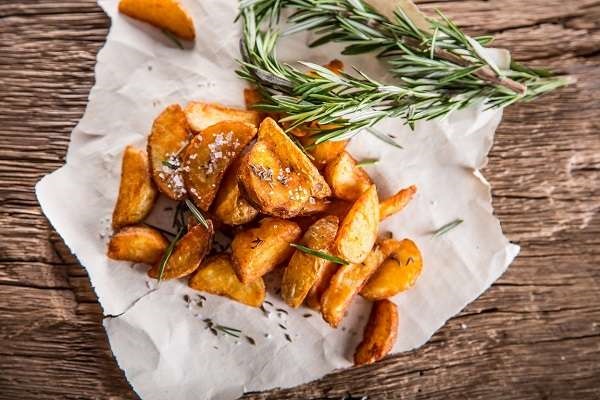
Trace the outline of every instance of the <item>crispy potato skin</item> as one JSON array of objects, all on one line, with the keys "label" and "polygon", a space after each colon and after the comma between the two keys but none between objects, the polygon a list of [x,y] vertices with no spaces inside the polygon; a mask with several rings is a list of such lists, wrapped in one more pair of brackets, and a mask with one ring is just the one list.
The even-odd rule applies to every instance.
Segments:
[{"label": "crispy potato skin", "polygon": [[148,154],[153,178],[160,192],[174,200],[180,200],[185,197],[186,191],[184,186],[180,168],[173,169],[163,163],[167,162],[171,157],[178,161],[177,153],[185,147],[191,138],[191,134],[185,116],[181,107],[175,104],[167,107],[155,120],[150,134],[148,140]]},{"label": "crispy potato skin", "polygon": [[112,218],[112,226],[115,230],[124,226],[136,224],[142,221],[151,211],[157,197],[157,190],[152,179],[148,159],[146,152],[136,149],[131,146],[127,146],[123,156],[119,193]]},{"label": "crispy potato skin", "polygon": [[379,207],[377,194],[375,185],[373,185],[358,198],[344,218],[335,241],[335,248],[339,256],[352,263],[358,264],[364,261],[376,240],[379,223]]},{"label": "crispy potato skin", "polygon": [[108,245],[108,257],[115,260],[127,261],[139,263],[152,264],[159,262],[163,254],[169,243],[157,230],[143,225],[136,225],[123,228],[112,236]]},{"label": "crispy potato skin", "polygon": [[215,124],[205,129],[193,138],[183,154],[183,177],[186,189],[196,205],[204,211],[208,210],[214,199],[223,177],[227,169],[236,157],[237,158],[246,146],[256,135],[256,128],[252,125],[244,122],[224,121]]},{"label": "crispy potato skin", "polygon": [[329,141],[318,144],[311,148],[310,148],[309,152],[313,157],[313,162],[317,167],[318,169],[322,169],[326,167],[329,163],[336,159],[339,155],[343,153],[349,141],[345,140],[343,141]]},{"label": "crispy potato skin", "polygon": [[258,112],[252,110],[248,110],[226,107],[222,105],[214,103],[194,102],[189,102],[186,106],[184,111],[189,125],[194,132],[198,133],[211,126],[220,122],[229,121],[244,122],[258,127],[260,122],[260,116]]},{"label": "crispy potato skin", "polygon": [[249,283],[259,278],[287,260],[295,250],[289,244],[298,240],[302,233],[298,225],[294,222],[277,218],[265,218],[259,222],[259,227],[239,232],[234,238],[231,245],[233,266],[240,281],[244,283]]},{"label": "crispy potato skin", "polygon": [[319,311],[321,308],[321,302],[323,293],[325,292],[332,278],[341,266],[339,264],[331,263],[327,263],[320,271],[318,275],[316,280],[313,285],[310,289],[305,299],[305,304],[309,307],[315,310]]},{"label": "crispy potato skin", "polygon": [[293,170],[299,172],[308,180],[310,189],[310,195],[317,199],[322,199],[331,196],[331,190],[325,180],[310,160],[283,131],[272,118],[265,118],[260,126],[258,136],[260,141],[264,141],[280,160],[285,160]]},{"label": "crispy potato skin", "polygon": [[325,170],[325,178],[332,189],[334,196],[340,199],[351,201],[356,200],[366,190],[373,184],[367,173],[361,168],[356,166],[356,162],[347,152],[343,152],[331,162],[327,166]]},{"label": "crispy potato skin", "polygon": [[225,224],[233,226],[245,224],[253,220],[258,214],[258,210],[251,205],[244,197],[239,186],[238,177],[241,164],[242,158],[237,158],[226,173],[213,204],[213,213],[219,220]]},{"label": "crispy potato skin", "polygon": [[406,239],[399,241],[391,239],[384,241],[387,243],[381,246],[386,254],[386,259],[377,270],[362,289],[360,293],[365,299],[373,301],[385,299],[393,296],[412,287],[421,273],[423,264],[422,256],[417,246],[413,241]]},{"label": "crispy potato skin", "polygon": [[409,187],[402,189],[398,192],[392,196],[380,202],[380,219],[381,221],[385,219],[390,216],[399,212],[406,207],[417,191],[417,187],[414,185],[409,186]]},{"label": "crispy potato skin", "polygon": [[166,29],[183,39],[188,40],[195,40],[195,30],[194,23],[191,17],[178,0],[121,0],[119,4],[119,11],[124,14],[136,19],[149,23],[160,28]]},{"label": "crispy potato skin", "polygon": [[369,254],[363,263],[343,265],[336,272],[331,279],[328,287],[323,294],[321,300],[321,310],[323,318],[333,327],[337,327],[343,318],[354,297],[359,291],[384,260],[384,255],[379,247],[375,247]]},{"label": "crispy potato skin", "polygon": [[[324,259],[313,256],[296,249],[293,254],[284,272],[281,285],[281,295],[284,301],[291,307],[296,308],[301,305],[311,288],[322,274],[327,264],[332,263]],[[329,216],[319,220],[309,227],[302,239],[302,244],[312,249],[329,253],[337,232],[339,221],[337,217],[333,216]]]},{"label": "crispy potato skin", "polygon": [[269,215],[284,218],[291,218],[300,214],[310,200],[310,190],[308,183],[300,173],[293,169],[289,164],[285,164],[265,143],[260,141],[253,145],[242,161],[239,176],[239,181],[248,200],[262,212]]},{"label": "crispy potato skin", "polygon": [[252,307],[258,307],[263,303],[266,293],[265,285],[263,279],[259,278],[248,284],[244,284],[239,281],[234,270],[229,256],[225,254],[220,254],[204,261],[200,267],[189,280],[189,286],[194,289],[217,295],[224,296]]},{"label": "crispy potato skin", "polygon": [[355,365],[359,365],[370,364],[379,360],[386,356],[391,350],[396,340],[398,327],[398,311],[396,305],[392,302],[388,300],[381,300],[374,303],[363,335],[363,339],[357,348],[354,357],[354,361]]},{"label": "crispy potato skin", "polygon": [[[201,225],[195,225],[180,239],[176,246],[163,271],[162,280],[177,279],[188,275],[194,272],[199,266],[212,247],[212,241],[214,234],[214,229],[209,219],[209,230]],[[159,275],[159,266],[157,262],[147,273],[152,278],[157,279]]]}]

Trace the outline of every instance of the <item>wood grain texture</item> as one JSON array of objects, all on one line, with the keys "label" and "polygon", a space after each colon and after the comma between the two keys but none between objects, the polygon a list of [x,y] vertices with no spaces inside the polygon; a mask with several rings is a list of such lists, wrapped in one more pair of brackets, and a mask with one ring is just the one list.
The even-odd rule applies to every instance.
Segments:
[{"label": "wood grain texture", "polygon": [[[486,293],[449,322],[421,349],[386,359],[374,365],[335,373],[317,382],[291,389],[246,395],[244,399],[337,399],[349,392],[375,399],[440,399],[457,398],[532,399],[592,399],[600,397],[600,0],[451,0],[445,1],[419,1],[427,12],[439,8],[472,33],[495,33],[497,46],[510,48],[516,58],[540,66],[548,65],[578,78],[578,83],[531,103],[514,106],[506,111],[485,174],[493,186],[495,209],[509,238],[522,246],[521,254],[506,274]],[[71,130],[82,115],[93,80],[95,57],[104,41],[110,22],[93,0],[14,0],[0,2],[0,265],[0,399],[137,399],[114,361],[101,324],[101,311],[84,271],[43,216],[33,193],[34,184],[44,175],[63,165]]]}]

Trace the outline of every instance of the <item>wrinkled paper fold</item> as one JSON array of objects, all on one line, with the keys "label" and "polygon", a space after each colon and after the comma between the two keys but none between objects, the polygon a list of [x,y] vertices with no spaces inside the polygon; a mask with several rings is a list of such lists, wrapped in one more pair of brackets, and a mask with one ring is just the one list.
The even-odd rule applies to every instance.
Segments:
[{"label": "wrinkled paper fold", "polygon": [[[169,103],[202,100],[243,107],[243,83],[235,74],[240,28],[234,21],[237,11],[237,0],[184,0],[198,27],[197,43],[181,51],[157,29],[118,14],[116,0],[99,0],[113,22],[105,46],[98,55],[95,82],[85,114],[73,132],[65,166],[41,180],[35,188],[44,213],[88,272],[106,316],[104,323],[115,357],[136,391],[143,399],[233,399],[245,392],[298,385],[319,378],[333,370],[350,366],[352,353],[360,339],[370,306],[358,297],[340,329],[330,329],[318,314],[308,309],[290,310],[274,293],[274,284],[269,287],[267,314],[223,298],[207,295],[202,307],[196,304],[197,293],[187,287],[185,280],[164,282],[159,287],[145,275],[147,267],[108,260],[105,255],[112,211],[118,190],[121,155],[127,143],[143,148],[154,118]],[[382,223],[382,231],[391,231],[396,238],[411,237],[420,247],[424,257],[424,272],[413,289],[394,298],[400,311],[399,334],[393,352],[407,351],[423,345],[440,326],[483,292],[505,271],[519,250],[503,236],[498,220],[492,214],[490,187],[477,170],[484,165],[502,112],[480,106],[462,110],[440,120],[418,123],[413,132],[397,120],[384,121],[377,129],[392,134],[403,149],[395,148],[364,132],[353,139],[348,149],[357,158],[378,158],[379,164],[367,167],[383,198],[410,184],[418,185],[418,193],[406,210]],[[308,35],[303,34],[286,39],[280,50],[281,59],[291,61],[302,60],[325,64],[340,50],[334,46],[307,50]],[[356,58],[337,57],[384,81],[389,78],[371,56]],[[240,339],[224,335],[214,336],[206,327],[205,318],[242,330]],[[443,237],[433,238],[432,232],[458,217],[466,221]],[[506,62],[506,52],[491,52],[500,64]],[[189,306],[183,299],[186,293],[192,300]],[[252,337],[254,346],[243,335]]]}]

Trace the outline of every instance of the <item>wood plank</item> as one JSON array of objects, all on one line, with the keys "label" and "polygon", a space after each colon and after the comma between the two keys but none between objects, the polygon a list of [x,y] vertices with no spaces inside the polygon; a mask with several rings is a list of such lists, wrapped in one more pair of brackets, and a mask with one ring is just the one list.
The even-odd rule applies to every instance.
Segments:
[{"label": "wood plank", "polygon": [[[497,32],[495,45],[511,48],[516,59],[529,61],[538,66],[548,65],[577,77],[579,83],[526,105],[518,105],[506,110],[485,174],[494,188],[494,207],[508,236],[524,248],[516,262],[492,288],[439,331],[426,346],[416,351],[391,357],[378,364],[335,373],[322,380],[296,388],[246,395],[245,399],[339,398],[349,391],[375,399],[418,398],[482,398],[515,399],[600,397],[600,269],[600,91],[600,2],[591,0],[563,1],[554,0],[434,1],[419,1],[429,13],[438,7],[473,34]],[[18,0],[0,4],[0,149],[0,227],[3,233],[0,251],[0,399],[110,398],[127,399],[136,398],[113,359],[101,323],[101,311],[85,273],[41,213],[32,189],[36,181],[63,163],[71,130],[82,115],[93,80],[94,59],[108,31],[109,21],[93,0],[66,1]]]}]

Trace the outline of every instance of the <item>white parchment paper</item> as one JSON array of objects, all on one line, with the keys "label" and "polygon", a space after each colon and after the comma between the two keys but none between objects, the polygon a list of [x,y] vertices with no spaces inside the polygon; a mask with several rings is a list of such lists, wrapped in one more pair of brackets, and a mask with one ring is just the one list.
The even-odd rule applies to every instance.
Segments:
[{"label": "white parchment paper", "polygon": [[[280,301],[271,284],[267,307],[268,314],[219,297],[207,295],[202,307],[196,304],[197,294],[182,281],[163,282],[159,287],[145,275],[146,267],[108,260],[105,255],[111,215],[118,190],[121,156],[126,144],[144,145],[153,120],[168,103],[203,100],[243,107],[242,91],[245,84],[235,76],[240,28],[234,21],[237,11],[237,0],[183,0],[195,19],[199,35],[195,46],[180,50],[156,29],[118,14],[116,0],[99,0],[113,23],[105,46],[98,55],[96,79],[85,115],[73,132],[65,166],[41,180],[35,189],[44,212],[88,272],[106,316],[104,323],[115,357],[136,391],[143,399],[233,399],[245,392],[298,385],[319,378],[333,370],[350,366],[351,356],[368,317],[369,305],[357,298],[341,329],[330,329],[315,312],[307,309],[292,311]],[[485,164],[502,111],[483,111],[483,107],[473,107],[433,122],[419,123],[412,132],[399,121],[386,121],[378,128],[393,135],[405,149],[397,149],[364,132],[352,141],[348,150],[357,158],[380,158],[380,164],[368,167],[382,198],[409,184],[418,185],[418,194],[405,211],[385,221],[381,229],[393,232],[396,238],[410,237],[420,246],[426,264],[415,288],[394,298],[400,309],[399,337],[393,352],[402,352],[421,346],[450,318],[489,287],[504,272],[519,250],[507,241],[493,212],[489,185],[477,171]],[[308,51],[306,34],[287,39],[281,47],[281,58],[325,63],[340,52],[334,46]],[[239,329],[256,341],[254,346],[247,339],[213,334],[206,328],[205,318]],[[385,81],[382,67],[368,57],[343,59],[347,67],[354,65]],[[458,217],[466,222],[442,237],[432,238],[432,232]],[[505,52],[494,52],[500,64],[507,62]],[[182,300],[187,293],[192,300],[189,306]]]}]

